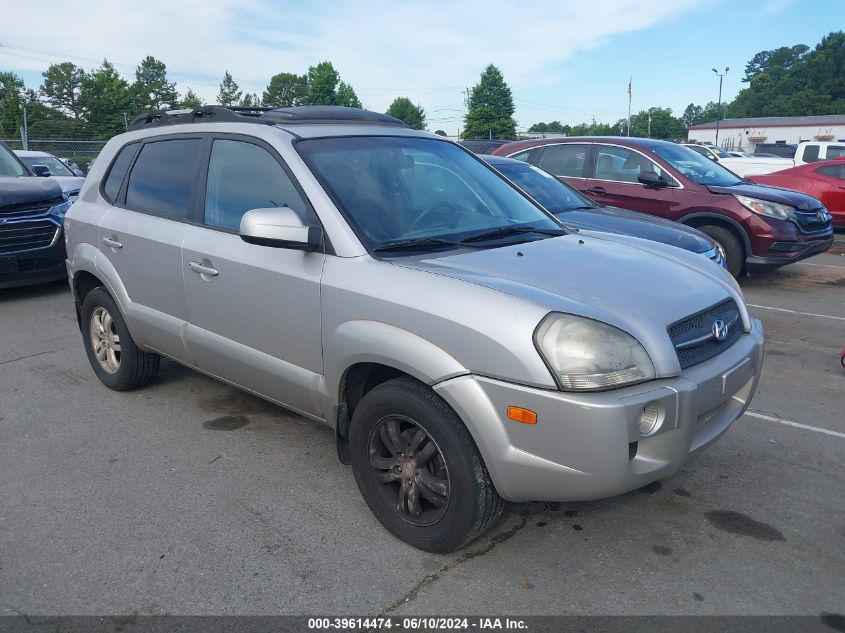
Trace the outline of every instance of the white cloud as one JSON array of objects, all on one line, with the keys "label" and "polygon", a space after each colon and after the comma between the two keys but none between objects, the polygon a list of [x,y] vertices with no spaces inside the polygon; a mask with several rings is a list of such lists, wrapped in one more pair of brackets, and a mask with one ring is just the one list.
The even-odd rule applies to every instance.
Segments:
[{"label": "white cloud", "polygon": [[[5,8],[0,30],[0,43],[96,60],[106,57],[120,65],[119,70],[131,79],[132,67],[148,54],[163,60],[183,91],[189,86],[208,100],[213,100],[224,69],[228,69],[245,90],[260,92],[272,74],[280,72],[305,72],[309,65],[330,59],[346,81],[352,84],[367,107],[383,111],[395,96],[406,95],[426,106],[430,119],[459,117],[463,99],[460,90],[475,83],[481,70],[490,62],[500,67],[515,93],[530,86],[555,86],[566,61],[574,54],[595,47],[615,35],[645,29],[690,11],[700,5],[700,0],[604,0],[590,3],[583,0],[455,2],[443,0],[411,3],[386,0],[338,1],[318,4],[253,0],[184,0],[178,3],[162,0],[112,0],[108,2],[51,3],[49,9],[32,2],[16,2]],[[37,52],[0,48],[0,67],[21,71],[40,71],[57,58]],[[38,24],[38,28],[21,30],[20,24]],[[76,61],[87,68],[96,64]]]}]

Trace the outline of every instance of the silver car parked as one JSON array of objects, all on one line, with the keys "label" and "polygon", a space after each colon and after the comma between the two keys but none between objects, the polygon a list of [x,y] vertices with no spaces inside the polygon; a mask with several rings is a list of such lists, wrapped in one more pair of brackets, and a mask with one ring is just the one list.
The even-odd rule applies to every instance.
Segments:
[{"label": "silver car parked", "polygon": [[144,116],[107,144],[65,220],[69,271],[87,355],[98,378],[112,389],[129,390],[152,381],[162,355],[335,428],[339,458],[351,465],[361,493],[376,516],[393,534],[417,547],[434,552],[454,551],[481,535],[501,512],[503,500],[585,500],[619,494],[672,475],[694,453],[717,439],[746,409],[756,388],[763,358],[762,324],[749,316],[738,286],[718,265],[680,249],[627,236],[571,231],[470,152],[438,136],[410,129],[390,117],[347,108],[315,107],[242,112],[212,107]]}]

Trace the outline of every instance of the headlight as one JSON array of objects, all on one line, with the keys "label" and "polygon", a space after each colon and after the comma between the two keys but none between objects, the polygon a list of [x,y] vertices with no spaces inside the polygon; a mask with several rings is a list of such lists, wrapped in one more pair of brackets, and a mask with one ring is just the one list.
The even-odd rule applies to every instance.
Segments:
[{"label": "headlight", "polygon": [[59,218],[63,218],[65,214],[71,205],[70,201],[65,201],[50,208],[49,213]]},{"label": "headlight", "polygon": [[787,205],[750,197],[739,195],[734,195],[738,202],[751,211],[758,214],[779,219],[786,220],[791,218],[795,209],[794,207]]},{"label": "headlight", "polygon": [[541,323],[535,333],[535,345],[554,375],[561,390],[570,391],[594,391],[614,388],[655,378],[655,370],[650,358],[644,348],[635,338],[623,331],[605,323],[582,317],[559,313],[551,313]]}]

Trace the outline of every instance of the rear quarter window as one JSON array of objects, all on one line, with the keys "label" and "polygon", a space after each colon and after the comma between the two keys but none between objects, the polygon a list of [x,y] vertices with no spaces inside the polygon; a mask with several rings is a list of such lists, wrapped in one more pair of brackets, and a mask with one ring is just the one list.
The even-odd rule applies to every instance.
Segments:
[{"label": "rear quarter window", "polygon": [[126,173],[138,147],[139,143],[133,143],[125,146],[119,151],[111,166],[103,185],[102,193],[107,200],[112,203],[117,200]]}]

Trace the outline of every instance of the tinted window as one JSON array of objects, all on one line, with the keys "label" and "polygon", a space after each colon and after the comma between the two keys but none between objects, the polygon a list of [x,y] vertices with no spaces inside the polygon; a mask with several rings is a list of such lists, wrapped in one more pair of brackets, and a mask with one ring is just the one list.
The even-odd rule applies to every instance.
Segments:
[{"label": "tinted window", "polygon": [[585,177],[585,169],[587,153],[589,148],[588,144],[562,144],[560,145],[547,145],[538,162],[539,167],[557,176]]},{"label": "tinted window", "polygon": [[129,176],[126,198],[126,207],[175,217],[186,218],[191,214],[189,209],[192,187],[196,177],[196,167],[202,144],[201,139],[174,139],[144,144]]},{"label": "tinted window", "polygon": [[271,154],[260,146],[246,142],[229,140],[214,140],[209,165],[205,202],[205,222],[209,225],[238,231],[241,218],[247,210],[288,206],[307,221],[306,205],[283,168]]},{"label": "tinted window", "polygon": [[806,163],[819,161],[819,153],[820,147],[817,145],[809,145],[805,147],[804,152],[803,158]]},{"label": "tinted window", "polygon": [[639,173],[651,171],[671,182],[671,177],[667,174],[656,164],[638,152],[624,147],[601,145],[597,145],[596,179],[603,180],[638,183]]},{"label": "tinted window", "polygon": [[840,165],[828,165],[817,168],[815,171],[820,174],[841,180],[845,180],[845,163]]},{"label": "tinted window", "polygon": [[112,202],[117,198],[124,178],[138,145],[137,143],[133,143],[122,148],[118,154],[105,181],[103,188],[105,194],[108,200]]}]

